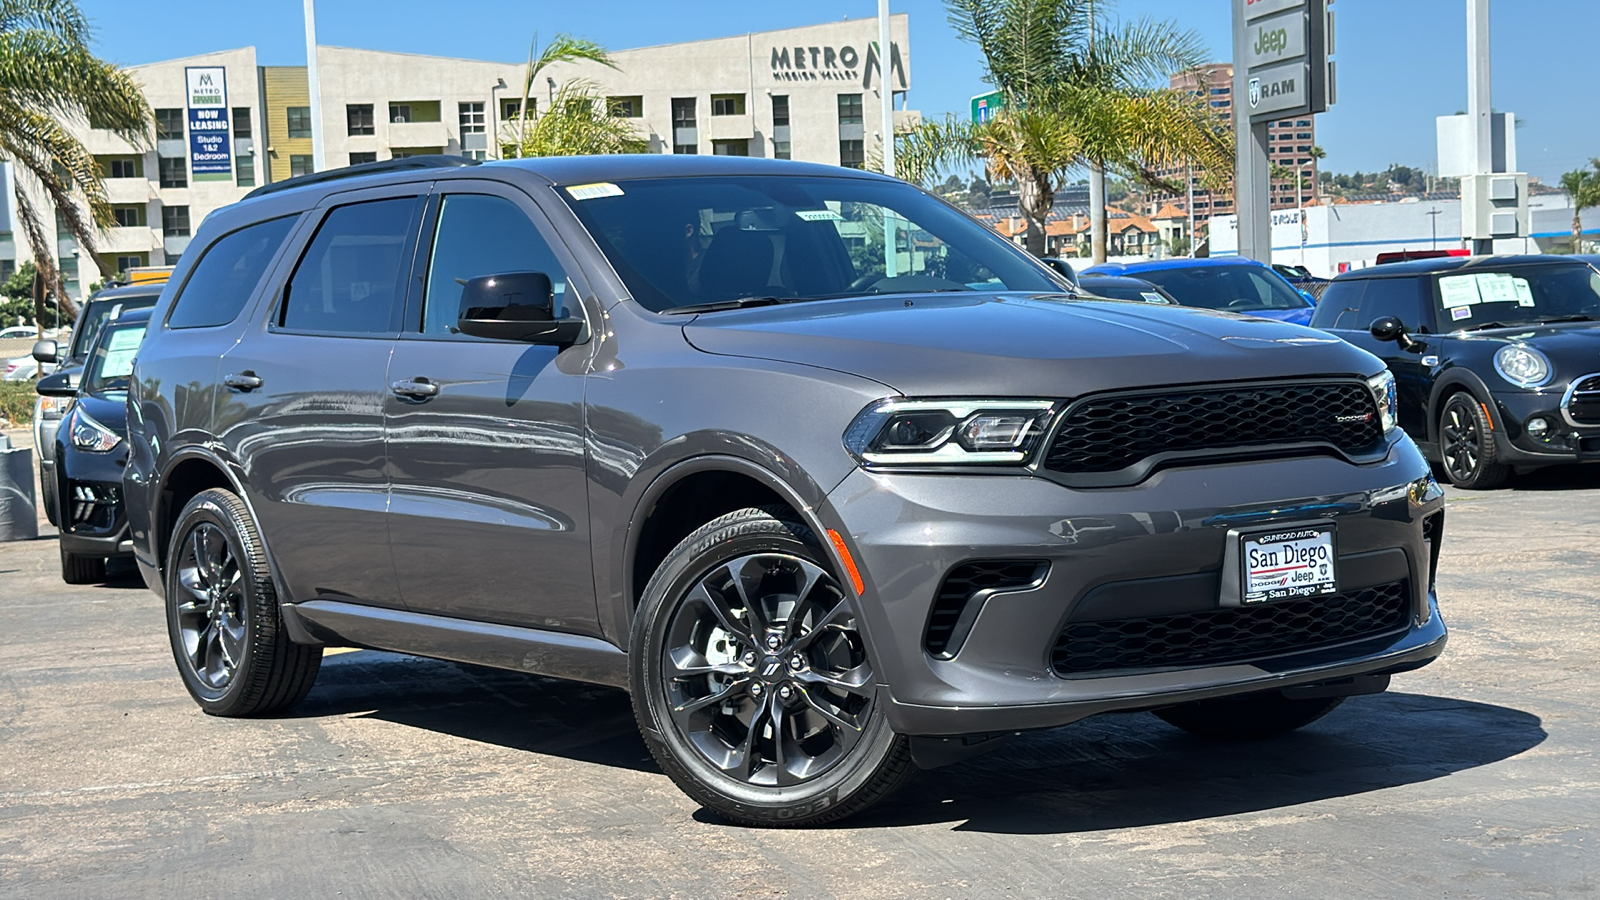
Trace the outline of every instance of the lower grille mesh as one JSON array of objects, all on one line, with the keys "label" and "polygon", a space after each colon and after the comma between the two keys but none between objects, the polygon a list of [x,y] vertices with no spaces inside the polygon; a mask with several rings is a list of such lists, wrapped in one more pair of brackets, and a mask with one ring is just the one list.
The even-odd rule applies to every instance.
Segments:
[{"label": "lower grille mesh", "polygon": [[1287,652],[1296,652],[1405,629],[1411,620],[1411,599],[1407,582],[1403,581],[1332,596],[1136,619],[1071,623],[1064,628],[1052,651],[1053,669],[1061,676],[1107,671],[1215,664],[1260,658]]},{"label": "lower grille mesh", "polygon": [[925,647],[931,655],[941,658],[953,657],[965,635],[965,628],[959,628],[968,605],[981,591],[1022,588],[1039,581],[1048,565],[1040,560],[983,560],[964,563],[953,568],[946,577],[935,600],[925,634]]}]

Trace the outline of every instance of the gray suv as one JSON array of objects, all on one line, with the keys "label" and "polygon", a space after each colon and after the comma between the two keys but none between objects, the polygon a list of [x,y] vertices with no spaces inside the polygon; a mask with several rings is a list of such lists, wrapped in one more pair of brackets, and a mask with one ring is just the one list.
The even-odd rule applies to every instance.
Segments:
[{"label": "gray suv", "polygon": [[1242,739],[1289,731],[1438,657],[1447,639],[1432,589],[1442,523],[1442,495],[1413,443],[1394,427],[1394,382],[1378,359],[1334,337],[1290,325],[1204,310],[1076,298],[1061,278],[955,209],[903,182],[843,169],[758,159],[629,156],[447,164],[444,159],[385,162],[276,184],[208,217],[155,309],[131,379],[125,493],[137,558],[148,584],[165,598],[172,648],[185,685],[205,712],[231,717],[279,711],[307,695],[325,645],[378,648],[627,688],[645,741],[667,775],[698,802],[732,821],[763,825],[818,824],[868,807],[912,774],[998,746],[1007,735],[1113,711],[1148,710],[1196,734]]}]

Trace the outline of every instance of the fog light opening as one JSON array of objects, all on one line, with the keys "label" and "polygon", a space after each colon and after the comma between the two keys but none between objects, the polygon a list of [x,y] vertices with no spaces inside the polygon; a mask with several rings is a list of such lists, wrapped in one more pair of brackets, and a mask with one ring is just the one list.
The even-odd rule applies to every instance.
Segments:
[{"label": "fog light opening", "polygon": [[1553,430],[1549,420],[1542,417],[1535,417],[1528,420],[1525,427],[1528,434],[1536,440],[1548,440],[1553,434]]}]

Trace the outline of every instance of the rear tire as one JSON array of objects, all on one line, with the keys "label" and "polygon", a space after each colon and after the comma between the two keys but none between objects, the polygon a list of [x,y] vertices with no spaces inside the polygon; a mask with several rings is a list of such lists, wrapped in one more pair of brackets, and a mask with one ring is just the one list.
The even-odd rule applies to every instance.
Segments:
[{"label": "rear tire", "polygon": [[106,577],[106,558],[74,554],[62,548],[60,552],[62,577],[65,583],[77,585],[103,583]]},{"label": "rear tire", "polygon": [[634,624],[630,673],[635,715],[649,749],[669,777],[696,802],[727,820],[752,826],[787,827],[816,825],[857,813],[889,795],[914,774],[908,739],[890,729],[884,710],[887,694],[879,690],[861,633],[855,597],[836,580],[815,536],[786,511],[750,508],[723,515],[685,538],[665,559],[649,582]]},{"label": "rear tire", "polygon": [[183,510],[174,529],[166,566],[166,605],[169,636],[177,665],[186,688],[207,714],[231,717],[261,715],[292,707],[309,693],[320,667],[322,647],[296,644],[288,640],[259,532],[245,504],[231,492],[211,488],[195,496]]},{"label": "rear tire", "polygon": [[1152,711],[1155,715],[1170,724],[1201,737],[1217,739],[1249,740],[1271,737],[1301,728],[1323,717],[1343,702],[1344,698],[1291,699],[1273,691],[1218,699],[1195,701]]}]

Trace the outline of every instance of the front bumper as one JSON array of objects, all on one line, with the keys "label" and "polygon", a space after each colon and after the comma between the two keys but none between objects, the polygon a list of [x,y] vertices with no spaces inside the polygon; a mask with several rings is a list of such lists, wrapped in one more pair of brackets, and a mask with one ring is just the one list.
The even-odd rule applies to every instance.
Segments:
[{"label": "front bumper", "polygon": [[[1547,390],[1539,392],[1514,392],[1494,393],[1496,450],[1499,461],[1520,466],[1536,466],[1600,461],[1600,425],[1578,425],[1568,418],[1562,407],[1562,390]],[[1526,432],[1526,424],[1535,417],[1547,419],[1553,426],[1544,438],[1536,438]]]},{"label": "front bumper", "polygon": [[[861,610],[893,727],[910,735],[956,735],[1051,727],[1102,712],[1157,707],[1185,701],[1418,668],[1438,656],[1447,640],[1432,588],[1433,547],[1423,534],[1424,520],[1441,511],[1444,499],[1412,442],[1400,439],[1383,462],[1357,466],[1328,456],[1167,469],[1130,488],[1076,490],[1028,475],[918,475],[854,472],[830,494],[832,511],[844,526],[867,586]],[[1217,588],[1230,528],[1331,519],[1337,526],[1341,593],[1396,582],[1408,586],[1401,626],[1340,643],[1281,648],[1251,659],[1059,674],[1051,656],[1065,625],[1094,605],[1096,620],[1119,619],[1117,603],[1126,603],[1128,620],[1151,615],[1150,603],[1201,613],[1222,608]],[[936,655],[928,647],[930,615],[947,574],[966,561],[1009,559],[1045,560],[1049,574],[1040,582],[974,599],[959,648]],[[1172,584],[1171,599],[1140,586]]]},{"label": "front bumper", "polygon": [[91,453],[67,447],[59,440],[54,445],[57,464],[51,476],[56,479],[56,521],[60,529],[60,544],[64,551],[85,556],[126,557],[133,554],[123,494],[122,475],[126,460],[126,444],[108,453]]}]

